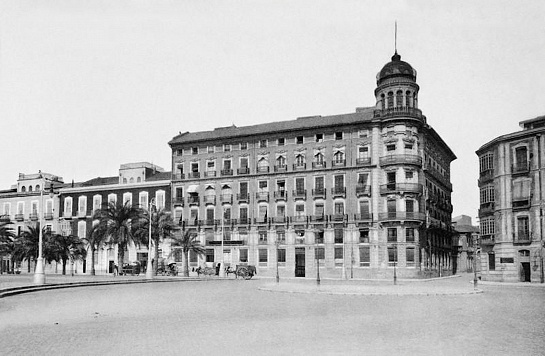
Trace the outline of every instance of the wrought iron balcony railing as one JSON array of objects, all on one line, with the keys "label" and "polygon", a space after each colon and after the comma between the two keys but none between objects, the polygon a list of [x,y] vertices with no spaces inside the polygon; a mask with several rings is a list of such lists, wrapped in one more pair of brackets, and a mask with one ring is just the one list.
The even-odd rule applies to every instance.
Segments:
[{"label": "wrought iron balcony railing", "polygon": [[380,194],[389,194],[401,192],[406,192],[422,194],[423,190],[423,186],[418,183],[387,183],[389,184],[384,184],[380,186]]},{"label": "wrought iron balcony railing", "polygon": [[388,155],[380,157],[379,160],[380,165],[383,166],[401,164],[408,164],[413,165],[422,166],[422,157],[418,155],[406,154],[391,154],[393,155]]}]

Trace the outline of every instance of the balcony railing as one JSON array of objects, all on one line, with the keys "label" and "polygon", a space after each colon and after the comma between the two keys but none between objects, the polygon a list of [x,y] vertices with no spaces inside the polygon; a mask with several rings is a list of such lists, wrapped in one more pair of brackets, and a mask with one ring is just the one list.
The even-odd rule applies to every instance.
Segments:
[{"label": "balcony railing", "polygon": [[422,164],[422,157],[418,155],[406,154],[395,154],[391,155],[384,156],[379,158],[380,165],[383,166],[401,164],[407,164],[421,166]]},{"label": "balcony railing", "polygon": [[15,218],[16,221],[23,221],[24,219],[24,214],[15,214],[14,218]]},{"label": "balcony railing", "polygon": [[268,166],[258,166],[257,168],[257,172],[260,173],[268,173],[270,171],[270,167]]},{"label": "balcony railing", "polygon": [[380,194],[388,194],[400,192],[404,192],[417,193],[421,194],[423,191],[423,186],[418,183],[387,183],[389,184],[384,184],[380,186]]},{"label": "balcony railing", "polygon": [[217,176],[217,172],[214,170],[208,170],[210,171],[205,171],[204,174],[205,177],[215,177]]},{"label": "balcony railing", "polygon": [[172,178],[173,182],[175,180],[181,180],[185,179],[185,174],[181,173],[177,173],[179,174],[172,174]]},{"label": "balcony railing", "polygon": [[329,216],[330,223],[331,222],[343,222],[347,221],[347,217],[349,217],[345,214],[333,214]]},{"label": "balcony railing", "polygon": [[529,209],[531,205],[530,197],[516,197],[518,198],[513,198],[512,203],[512,208],[515,209]]},{"label": "balcony railing", "polygon": [[392,220],[399,221],[405,221],[409,220],[418,221],[424,221],[425,219],[425,214],[421,212],[387,212],[385,213],[379,213],[379,220],[384,221]]},{"label": "balcony railing", "polygon": [[287,191],[283,190],[279,190],[281,191],[276,191],[274,192],[274,196],[275,200],[279,201],[280,200],[287,200]]},{"label": "balcony railing", "polygon": [[296,215],[298,216],[293,216],[291,219],[292,223],[297,224],[306,224],[308,221],[308,217],[305,215]]},{"label": "balcony railing", "polygon": [[269,224],[267,223],[269,222],[267,217],[256,217],[258,218],[254,218],[254,223],[257,224],[261,225],[265,224]]},{"label": "balcony railing", "polygon": [[188,179],[191,179],[200,178],[200,172],[189,172],[187,175]]},{"label": "balcony railing", "polygon": [[371,163],[371,157],[363,157],[359,158],[356,158],[356,165],[359,166],[363,166],[370,165]]},{"label": "balcony railing", "polygon": [[373,114],[374,118],[407,117],[411,117],[419,119],[422,119],[423,117],[421,110],[413,107],[403,106],[399,107],[395,107],[386,109],[378,110],[374,110]]},{"label": "balcony railing", "polygon": [[222,204],[232,204],[233,202],[233,195],[231,194],[223,194],[220,196],[220,200]]},{"label": "balcony railing", "polygon": [[217,226],[219,224],[219,220],[215,219],[206,219],[202,221],[202,222],[204,226]]},{"label": "balcony railing", "polygon": [[532,233],[530,232],[519,232],[517,233],[513,233],[513,243],[516,244],[527,244],[531,243],[532,239]]},{"label": "balcony railing", "polygon": [[292,195],[295,200],[302,199],[306,199],[306,190],[293,190],[292,193]]},{"label": "balcony railing", "polygon": [[37,213],[30,213],[29,216],[30,220],[32,221],[36,221],[40,218],[39,217]]},{"label": "balcony railing", "polygon": [[271,218],[271,222],[277,224],[283,224],[288,222],[288,218],[285,216],[279,216]]},{"label": "balcony railing", "polygon": [[250,174],[250,169],[247,167],[242,167],[237,169],[237,174],[240,175],[245,175]]},{"label": "balcony railing", "polygon": [[63,218],[67,219],[71,219],[72,217],[72,212],[70,211],[64,211],[63,214]]},{"label": "balcony railing", "polygon": [[344,187],[334,187],[332,188],[331,189],[331,193],[333,197],[346,197],[346,188]]},{"label": "balcony railing", "polygon": [[371,186],[369,185],[364,185],[358,184],[356,187],[356,195],[359,196],[370,196],[371,194]]},{"label": "balcony railing", "polygon": [[312,194],[313,198],[326,198],[326,190],[324,188],[320,188],[318,189],[312,189]]},{"label": "balcony railing", "polygon": [[275,165],[274,167],[274,171],[277,172],[286,172],[287,170],[287,165],[283,164],[285,165]]},{"label": "balcony railing", "polygon": [[495,244],[495,236],[493,235],[482,235],[480,239],[480,245],[483,246],[490,246]]},{"label": "balcony railing", "polygon": [[320,161],[316,162],[312,162],[312,166],[313,170],[315,168],[326,168],[326,162],[324,161]]},{"label": "balcony railing", "polygon": [[530,170],[530,167],[529,162],[521,162],[511,166],[511,170],[512,174],[528,174]]},{"label": "balcony railing", "polygon": [[494,171],[493,169],[490,169],[482,171],[481,170],[478,181],[478,185],[480,185],[492,180],[494,175]]},{"label": "balcony railing", "polygon": [[294,165],[293,163],[293,170],[305,170],[306,168],[306,163],[299,164],[295,163]]},{"label": "balcony railing", "polygon": [[199,196],[189,196],[187,199],[188,204],[191,205],[200,205],[200,201]]},{"label": "balcony railing", "polygon": [[214,195],[205,195],[204,197],[203,195],[203,200],[204,204],[216,204],[216,196]]},{"label": "balcony railing", "polygon": [[239,193],[238,192],[237,197],[238,202],[244,202],[248,203],[249,201],[249,194],[247,193]]},{"label": "balcony railing", "polygon": [[221,176],[232,176],[233,174],[233,170],[231,169],[224,169],[222,170],[221,171]]},{"label": "balcony railing", "polygon": [[333,160],[332,162],[332,166],[335,167],[342,167],[346,166],[346,160]]},{"label": "balcony railing", "polygon": [[325,223],[326,221],[326,216],[324,215],[311,215],[309,218],[310,222],[313,223]]},{"label": "balcony railing", "polygon": [[480,205],[480,210],[479,208],[478,215],[480,216],[493,214],[495,209],[495,203],[493,202],[488,202],[490,203],[485,203]]},{"label": "balcony railing", "polygon": [[370,213],[363,213],[359,214],[354,214],[354,219],[356,222],[371,221],[373,220],[373,215]]},{"label": "balcony railing", "polygon": [[258,202],[268,202],[269,200],[269,192],[257,192],[256,194],[256,198]]},{"label": "balcony railing", "polygon": [[184,206],[184,198],[181,196],[176,196],[175,198],[174,196],[173,202],[172,200],[173,205],[178,206]]},{"label": "balcony railing", "polygon": [[243,217],[238,219],[238,224],[241,225],[247,225],[251,224],[251,219],[246,217]]}]

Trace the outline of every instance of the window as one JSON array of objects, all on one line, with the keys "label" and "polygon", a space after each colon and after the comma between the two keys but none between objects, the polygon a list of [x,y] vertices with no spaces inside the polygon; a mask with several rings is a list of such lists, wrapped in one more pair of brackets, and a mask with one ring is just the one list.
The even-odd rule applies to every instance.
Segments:
[{"label": "window", "polygon": [[397,248],[390,246],[388,248],[388,259],[389,265],[393,265],[396,261],[397,263]]},{"label": "window", "polygon": [[79,215],[84,215],[86,214],[87,206],[87,197],[85,196],[80,196],[78,200],[78,211]]},{"label": "window", "polygon": [[295,165],[298,167],[303,167],[305,163],[305,159],[304,155],[299,154],[296,156]]},{"label": "window", "polygon": [[343,132],[335,132],[335,140],[342,140],[343,138]]},{"label": "window", "polygon": [[299,194],[303,193],[305,189],[304,178],[296,178],[295,181],[296,192]]},{"label": "window", "polygon": [[334,231],[334,243],[343,243],[344,231],[342,228],[335,228]]},{"label": "window", "polygon": [[404,210],[408,213],[416,212],[415,211],[414,201],[409,199],[405,201],[406,209]]},{"label": "window", "polygon": [[334,178],[334,186],[335,190],[340,190],[344,188],[344,175],[335,175]]},{"label": "window", "polygon": [[[140,208],[145,209],[149,209],[148,202],[148,192],[140,192],[139,195],[139,204]],[[178,194],[178,190],[180,190],[180,196],[177,196],[177,200],[178,198],[181,199],[182,197],[181,188],[176,188],[176,194]]]},{"label": "window", "polygon": [[334,214],[337,215],[344,215],[344,203],[342,202],[335,202],[334,207]]},{"label": "window", "polygon": [[343,259],[343,248],[341,247],[335,247],[334,250],[334,258],[337,259]]},{"label": "window", "polygon": [[214,250],[212,249],[206,249],[205,255],[206,261],[207,262],[214,262]]},{"label": "window", "polygon": [[259,263],[266,264],[268,261],[268,253],[267,249],[259,249],[258,252]]},{"label": "window", "polygon": [[195,173],[199,172],[199,164],[197,162],[193,162],[192,164],[191,162],[191,170],[194,174]]},{"label": "window", "polygon": [[224,144],[223,147],[223,151],[226,152],[230,152],[231,150],[231,145],[229,144]]},{"label": "window", "polygon": [[370,265],[370,250],[369,246],[360,246],[359,248],[360,266],[363,267],[369,267]]},{"label": "window", "polygon": [[295,206],[295,213],[296,217],[303,217],[305,214],[305,206],[303,204],[299,204]]},{"label": "window", "polygon": [[276,216],[279,217],[284,217],[285,215],[285,206],[283,205],[277,205],[277,211]]},{"label": "window", "polygon": [[515,172],[520,171],[524,171],[528,169],[528,162],[527,147],[523,146],[525,147],[517,147],[515,150],[515,163],[514,170]]},{"label": "window", "polygon": [[3,208],[3,215],[7,215],[8,216],[10,215],[11,205],[10,203],[4,203]]},{"label": "window", "polygon": [[315,253],[316,257],[315,258],[320,260],[321,259],[325,259],[325,249],[323,247],[319,247],[314,250],[316,251]]},{"label": "window", "polygon": [[400,90],[399,89],[396,93],[395,102],[396,100],[396,107],[402,107],[403,105],[403,92]]},{"label": "window", "polygon": [[286,261],[286,250],[282,248],[277,250],[277,261],[280,263],[285,263]]},{"label": "window", "polygon": [[323,134],[319,133],[321,134],[316,134],[316,142],[323,142]]},{"label": "window", "polygon": [[277,166],[281,168],[286,166],[286,161],[285,157],[281,155],[282,156],[279,156],[276,160],[276,162]]},{"label": "window", "polygon": [[318,192],[323,192],[324,190],[324,177],[322,176],[318,177],[315,177],[315,190]]},{"label": "window", "polygon": [[407,150],[412,150],[413,148],[413,144],[411,143],[405,143],[404,148]]},{"label": "window", "polygon": [[247,150],[247,143],[245,142],[241,143],[240,144],[240,150]]},{"label": "window", "polygon": [[228,160],[224,160],[223,163],[223,170],[226,171],[230,171],[231,169],[231,161],[229,158]]},{"label": "window", "polygon": [[115,204],[117,203],[117,195],[114,193],[112,193],[108,195],[108,204],[112,203]]},{"label": "window", "polygon": [[359,203],[359,211],[362,218],[370,218],[370,202],[367,200],[360,200]]},{"label": "window", "polygon": [[82,221],[78,222],[78,229],[77,236],[81,239],[85,239],[86,237],[86,221]]},{"label": "window", "polygon": [[359,230],[359,243],[369,243],[369,230],[367,229],[363,229]]},{"label": "window", "polygon": [[493,161],[494,158],[493,153],[488,153],[483,155],[479,158],[480,168],[480,173],[484,172],[488,170],[492,170],[494,168]]},{"label": "window", "polygon": [[123,204],[126,205],[132,205],[132,193],[131,193],[128,192],[123,194]]},{"label": "window", "polygon": [[337,163],[343,163],[345,159],[345,155],[344,152],[340,151],[337,151],[334,155],[334,162]]},{"label": "window", "polygon": [[492,185],[487,185],[480,188],[480,205],[495,201],[494,186]]},{"label": "window", "polygon": [[387,231],[387,241],[390,242],[397,242],[397,228],[388,228]]},{"label": "window", "polygon": [[394,144],[389,144],[385,146],[387,147],[386,148],[387,152],[391,152],[390,153],[396,150],[396,145]]},{"label": "window", "polygon": [[488,218],[485,218],[481,219],[480,224],[481,235],[493,235],[495,232],[495,224],[493,216]]},{"label": "window", "polygon": [[208,146],[207,149],[207,153],[214,153],[215,151],[215,147],[213,146]]},{"label": "window", "polygon": [[297,136],[296,139],[296,143],[299,144],[303,144],[304,140],[303,136]]},{"label": "window", "polygon": [[409,266],[414,266],[415,264],[415,248],[413,247],[406,247],[406,265]]},{"label": "window", "polygon": [[495,270],[495,253],[493,252],[489,252],[488,254],[488,258],[489,270]]},{"label": "window", "polygon": [[389,108],[393,108],[394,106],[394,99],[393,92],[389,92],[387,98],[387,107]]},{"label": "window", "polygon": [[264,191],[268,191],[268,181],[260,181],[259,180],[258,185],[259,190]]},{"label": "window", "polygon": [[183,154],[183,149],[177,149],[176,151],[176,155],[178,156],[182,156]]},{"label": "window", "polygon": [[247,223],[248,215],[248,208],[246,207],[240,207],[239,210],[239,218],[241,221],[241,223]]},{"label": "window", "polygon": [[156,192],[155,200],[156,198],[156,205],[157,209],[163,209],[165,206],[165,191],[161,190],[160,190]]},{"label": "window", "polygon": [[71,215],[72,213],[72,197],[66,197],[64,203],[64,215]]},{"label": "window", "polygon": [[415,242],[415,229],[413,228],[405,228],[405,234],[406,242]]},{"label": "window", "polygon": [[240,249],[239,252],[239,261],[243,263],[247,263],[248,261],[248,249]]},{"label": "window", "polygon": [[518,217],[517,218],[517,239],[520,240],[530,240],[529,220],[528,216],[520,216]]},{"label": "window", "polygon": [[323,218],[324,214],[324,204],[322,203],[316,203],[315,208],[315,214],[317,218]]},{"label": "window", "polygon": [[414,172],[412,171],[405,171],[405,178],[409,180],[412,179],[413,179],[414,175]]},{"label": "window", "polygon": [[279,138],[277,142],[277,145],[280,146],[284,146],[285,144],[285,139],[283,138]]},{"label": "window", "polygon": [[264,140],[260,140],[259,143],[259,147],[262,148],[266,148],[267,146],[267,141],[266,139]]},{"label": "window", "polygon": [[192,149],[192,153],[193,155],[197,155],[199,152],[198,147],[193,147]]},{"label": "window", "polygon": [[369,130],[363,129],[365,130],[359,130],[358,134],[359,138],[365,138],[369,136]]},{"label": "window", "polygon": [[323,165],[324,161],[324,155],[320,152],[314,156],[315,160],[315,164],[318,165]]},{"label": "window", "polygon": [[213,171],[215,171],[215,161],[213,160],[209,161],[207,161],[207,170],[208,172]]},{"label": "window", "polygon": [[359,146],[358,149],[358,158],[367,158],[369,155],[369,148],[366,146]]}]

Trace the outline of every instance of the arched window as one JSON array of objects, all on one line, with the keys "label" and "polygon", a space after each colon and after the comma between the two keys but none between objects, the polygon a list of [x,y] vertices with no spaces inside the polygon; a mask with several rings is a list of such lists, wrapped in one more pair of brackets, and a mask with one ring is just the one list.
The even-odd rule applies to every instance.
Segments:
[{"label": "arched window", "polygon": [[31,192],[33,191],[33,187],[31,186],[29,186],[28,191]]},{"label": "arched window", "polygon": [[340,151],[337,151],[334,155],[334,159],[335,163],[343,163],[345,158],[344,152]]},{"label": "arched window", "polygon": [[132,176],[129,181],[129,183],[134,183],[134,179]]},{"label": "arched window", "polygon": [[381,105],[381,109],[384,110],[385,108],[385,103],[386,105],[385,99],[385,95],[383,94],[381,94],[381,101],[380,99]]},{"label": "arched window", "polygon": [[320,152],[315,155],[315,163],[319,165],[323,164],[324,160],[324,155]]},{"label": "arched window", "polygon": [[35,191],[39,191],[40,189],[40,185],[36,185],[35,190]]},{"label": "arched window", "polygon": [[276,160],[276,162],[277,166],[281,168],[281,167],[285,167],[286,163],[286,160],[284,156],[279,156]]},{"label": "arched window", "polygon": [[396,107],[402,107],[403,105],[403,92],[400,90],[399,89],[396,93]]},{"label": "arched window", "polygon": [[141,177],[137,177],[137,183],[140,183],[141,181]]},{"label": "arched window", "polygon": [[388,94],[387,103],[387,108],[392,108],[394,105],[394,97],[393,92],[389,92]]},{"label": "arched window", "polygon": [[409,107],[413,107],[411,92],[409,91],[407,91],[406,94],[406,106]]},{"label": "arched window", "polygon": [[24,186],[22,186],[21,189],[22,192],[26,192],[26,187]]}]

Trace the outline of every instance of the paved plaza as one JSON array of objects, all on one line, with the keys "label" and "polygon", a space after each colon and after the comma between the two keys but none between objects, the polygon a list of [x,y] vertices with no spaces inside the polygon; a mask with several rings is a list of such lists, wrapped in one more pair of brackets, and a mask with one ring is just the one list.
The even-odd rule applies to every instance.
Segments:
[{"label": "paved plaza", "polygon": [[[147,283],[110,285],[39,291],[0,299],[0,355],[60,354],[109,355],[144,354],[151,355],[363,355],[473,355],[542,355],[545,348],[545,288],[532,286],[479,284],[480,293],[475,293],[469,274],[463,277],[416,283],[400,281],[400,285],[362,282],[348,284],[325,280],[319,290],[311,280],[299,281],[281,280],[277,287],[272,279],[254,280],[219,280],[215,278],[171,283]],[[368,293],[332,293],[327,290],[362,291],[388,291],[375,295]],[[423,291],[451,291],[447,293],[416,293]]]}]

